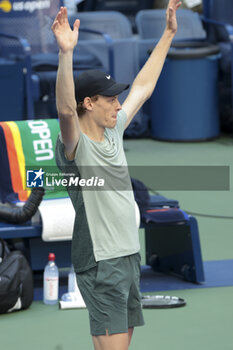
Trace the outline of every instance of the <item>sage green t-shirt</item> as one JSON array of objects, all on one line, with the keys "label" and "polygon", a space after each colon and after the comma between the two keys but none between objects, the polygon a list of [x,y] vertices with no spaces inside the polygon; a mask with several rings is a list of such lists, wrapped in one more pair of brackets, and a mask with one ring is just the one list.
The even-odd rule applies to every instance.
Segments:
[{"label": "sage green t-shirt", "polygon": [[[140,250],[138,231],[136,221],[134,198],[130,178],[128,172],[127,163],[123,147],[123,134],[126,121],[126,113],[122,110],[118,113],[116,126],[111,129],[106,128],[104,134],[104,142],[96,142],[91,140],[88,136],[81,132],[80,137],[75,156],[74,163],[78,168],[81,179],[96,179],[96,185],[86,189],[82,188],[82,193],[86,215],[95,261],[97,261],[124,256],[136,253]],[[102,187],[97,185],[100,181],[105,185]],[[72,196],[72,190],[69,195]]]}]

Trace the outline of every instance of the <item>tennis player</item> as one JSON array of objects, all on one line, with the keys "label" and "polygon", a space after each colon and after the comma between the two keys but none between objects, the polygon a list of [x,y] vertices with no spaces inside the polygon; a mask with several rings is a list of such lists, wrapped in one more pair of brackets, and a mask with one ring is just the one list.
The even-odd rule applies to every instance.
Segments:
[{"label": "tennis player", "polygon": [[120,179],[127,184],[129,190],[102,191],[68,190],[76,213],[72,243],[72,260],[76,274],[78,284],[89,313],[90,329],[95,350],[127,350],[130,344],[134,327],[144,325],[139,287],[140,271],[140,247],[136,220],[134,198],[128,173],[122,170],[128,168],[123,147],[123,133],[137,112],[150,97],[153,92],[162,69],[167,54],[177,29],[176,11],[182,3],[177,0],[170,0],[166,13],[166,25],[163,35],[145,64],[136,77],[127,97],[122,105],[118,101],[119,94],[130,87],[125,84],[116,83],[111,76],[100,71],[94,70],[88,70],[81,74],[74,86],[72,61],[73,57],[73,51],[78,41],[80,20],[76,19],[72,30],[68,22],[66,7],[61,7],[52,26],[59,48],[59,65],[57,74],[56,93],[56,102],[61,131],[58,137],[56,148],[56,161],[62,171],[66,165],[77,171],[77,175],[84,177],[83,171],[91,165],[92,172],[99,168],[106,170],[106,178],[114,182]]}]

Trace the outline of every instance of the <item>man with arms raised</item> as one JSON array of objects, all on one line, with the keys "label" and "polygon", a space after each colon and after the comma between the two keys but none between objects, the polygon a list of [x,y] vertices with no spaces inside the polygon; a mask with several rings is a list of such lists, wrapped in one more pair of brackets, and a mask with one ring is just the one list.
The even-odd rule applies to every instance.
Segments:
[{"label": "man with arms raised", "polygon": [[[54,22],[52,28],[59,47],[59,63],[56,87],[56,100],[61,133],[59,135],[56,148],[56,159],[59,167],[66,166],[76,167],[83,177],[82,170],[87,166],[91,166],[93,170],[99,168],[106,170],[107,176],[117,180],[122,174],[108,169],[128,168],[123,148],[123,132],[137,112],[150,97],[153,92],[162,69],[167,54],[177,29],[176,12],[181,4],[178,0],[170,0],[168,6],[166,14],[166,27],[160,40],[145,64],[136,77],[127,97],[121,107],[117,96],[129,87],[124,84],[118,84],[107,74],[100,71],[90,70],[81,74],[74,87],[72,62],[74,48],[78,42],[78,38],[80,22],[77,18],[71,30],[68,20],[66,8],[62,6]],[[144,324],[139,290],[140,268],[139,240],[136,222],[133,192],[129,187],[129,191],[68,191],[76,212],[72,244],[72,260],[77,277],[78,284],[89,313],[91,333],[95,350],[127,350],[129,346],[135,325],[140,326]]]}]

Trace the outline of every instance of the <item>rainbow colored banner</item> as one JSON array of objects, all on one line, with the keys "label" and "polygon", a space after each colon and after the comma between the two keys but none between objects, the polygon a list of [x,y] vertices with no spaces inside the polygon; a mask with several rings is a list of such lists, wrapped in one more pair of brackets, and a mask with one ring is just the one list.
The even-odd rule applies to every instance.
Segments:
[{"label": "rainbow colored banner", "polygon": [[[59,124],[57,119],[44,119],[40,120],[18,121],[0,122],[0,198],[1,202],[18,200],[22,201],[26,201],[30,194],[30,189],[26,187],[26,168],[37,169],[43,168],[45,170],[52,167],[58,171],[59,171],[56,166],[54,149],[55,150],[56,141],[59,130]],[[62,191],[58,188],[45,193],[47,198],[55,198],[67,196],[67,192],[63,189]]]}]

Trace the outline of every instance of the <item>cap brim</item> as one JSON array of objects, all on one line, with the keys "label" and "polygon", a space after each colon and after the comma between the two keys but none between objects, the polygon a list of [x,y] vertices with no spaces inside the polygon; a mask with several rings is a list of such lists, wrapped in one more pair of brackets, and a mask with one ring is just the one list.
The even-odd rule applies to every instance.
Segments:
[{"label": "cap brim", "polygon": [[100,95],[109,97],[111,96],[115,96],[120,94],[124,91],[128,89],[130,85],[128,84],[123,84],[117,83],[106,89],[98,93]]}]

